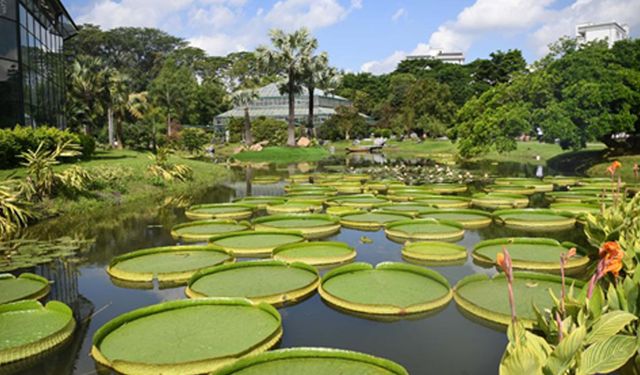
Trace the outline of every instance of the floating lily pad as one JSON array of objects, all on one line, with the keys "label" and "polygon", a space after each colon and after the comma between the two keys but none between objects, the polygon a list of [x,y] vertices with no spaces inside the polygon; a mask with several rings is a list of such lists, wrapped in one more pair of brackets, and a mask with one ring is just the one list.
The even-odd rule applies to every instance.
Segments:
[{"label": "floating lily pad", "polygon": [[409,186],[403,186],[401,187],[394,187],[388,189],[386,197],[390,200],[396,202],[403,202],[412,201],[419,198],[424,196],[429,197],[435,192],[423,187]]},{"label": "floating lily pad", "polygon": [[439,208],[468,208],[471,204],[471,199],[466,197],[451,196],[433,195],[426,195],[422,196],[418,196],[413,199],[414,202],[426,204]]},{"label": "floating lily pad", "polygon": [[0,304],[8,303],[26,299],[32,299],[36,300],[45,297],[50,291],[49,281],[45,278],[35,274],[29,273],[22,273],[18,278],[11,274],[0,274]]},{"label": "floating lily pad", "polygon": [[[511,316],[505,275],[501,273],[491,278],[484,274],[476,274],[468,276],[458,282],[454,289],[454,298],[459,307],[472,315],[487,321],[507,326],[511,320]],[[561,296],[561,278],[554,275],[525,272],[514,272],[514,291],[516,307],[516,313],[519,321],[530,329],[536,320],[534,305],[541,311],[545,309],[550,309],[555,306],[549,293],[549,289],[557,296]],[[572,284],[581,289],[583,282],[568,278],[566,282],[567,288]]]},{"label": "floating lily pad", "polygon": [[583,221],[587,214],[592,214],[596,215],[600,214],[601,209],[600,206],[594,203],[550,203],[550,209],[559,211],[564,212],[568,212],[572,213],[576,216],[578,221]]},{"label": "floating lily pad", "polygon": [[0,305],[0,350],[0,366],[40,355],[62,345],[70,339],[75,328],[75,322],[71,309],[62,302],[51,301],[44,306],[35,300],[27,300]]},{"label": "floating lily pad", "polygon": [[316,266],[323,266],[344,263],[351,261],[356,257],[356,250],[344,243],[340,242],[321,241],[319,242],[305,242],[281,246],[273,250],[273,259],[289,262],[301,262]]},{"label": "floating lily pad", "polygon": [[432,184],[424,185],[425,188],[435,193],[440,194],[445,194],[462,193],[467,191],[468,189],[467,185],[461,184],[435,183],[437,184]]},{"label": "floating lily pad", "polygon": [[48,263],[55,259],[63,259],[70,262],[77,262],[81,260],[82,254],[89,251],[92,240],[73,239],[69,237],[64,237],[45,241],[28,239],[19,239],[0,241],[0,272],[12,271],[23,268],[28,268],[40,264]]},{"label": "floating lily pad", "polygon": [[275,215],[258,218],[253,221],[256,231],[260,231],[264,230],[271,231],[287,231],[296,230],[303,234],[307,239],[315,239],[330,236],[340,231],[340,220],[334,216],[319,214],[298,214],[296,215]]},{"label": "floating lily pad", "polygon": [[370,176],[366,174],[345,174],[342,178],[342,180],[347,181],[365,182],[366,181],[370,179]]},{"label": "floating lily pad", "polygon": [[243,231],[248,229],[251,227],[249,223],[245,222],[238,222],[230,220],[204,220],[179,224],[173,227],[171,231],[171,234],[173,238],[189,242],[205,241],[215,235],[232,232]]},{"label": "floating lily pad", "polygon": [[298,184],[294,185],[289,185],[284,188],[285,192],[290,193],[297,193],[301,194],[304,193],[313,194],[332,195],[336,195],[337,191],[334,187],[330,186],[326,186],[309,184]]},{"label": "floating lily pad", "polygon": [[209,268],[197,272],[190,280],[185,294],[191,298],[220,297],[241,297],[249,299],[255,302],[263,302],[278,306],[293,303],[302,299],[314,292],[319,284],[319,275],[316,269],[304,263],[286,263],[281,261],[274,260],[270,261],[249,261]]},{"label": "floating lily pad", "polygon": [[356,213],[362,213],[364,210],[352,207],[344,206],[331,206],[327,208],[325,212],[330,215],[339,216]]},{"label": "floating lily pad", "polygon": [[197,374],[210,372],[232,363],[241,357],[253,355],[267,350],[276,344],[282,335],[281,318],[278,312],[268,304],[255,304],[246,299],[216,298],[177,300],[146,307],[129,312],[119,316],[98,329],[93,338],[92,355],[97,362],[120,373],[175,374]]},{"label": "floating lily pad", "polygon": [[322,210],[322,203],[318,201],[308,200],[310,198],[306,197],[303,199],[305,200],[295,201],[290,200],[284,203],[274,204],[267,205],[266,209],[268,214],[285,214],[306,213],[310,213],[320,211]]},{"label": "floating lily pad", "polygon": [[493,216],[485,211],[468,209],[432,209],[423,212],[418,216],[421,218],[432,218],[442,220],[448,220],[457,222],[463,225],[464,229],[474,229],[488,227],[493,221]]},{"label": "floating lily pad", "polygon": [[555,192],[547,193],[545,196],[549,198],[551,201],[559,203],[579,203],[590,199],[597,198],[599,195],[588,192],[562,191]]},{"label": "floating lily pad", "polygon": [[372,212],[366,212],[342,215],[340,219],[340,222],[342,226],[355,229],[368,230],[378,230],[386,224],[392,222],[406,220],[412,216],[410,215],[397,212],[374,211]]},{"label": "floating lily pad", "polygon": [[535,193],[537,189],[533,186],[513,185],[489,185],[485,187],[485,191],[493,193],[515,194],[520,195],[531,195]]},{"label": "floating lily pad", "polygon": [[369,194],[360,194],[356,195],[350,195],[334,197],[326,201],[326,204],[330,206],[334,206],[338,205],[359,208],[370,209],[374,206],[380,204],[388,202],[388,200],[381,197],[377,197],[373,195]]},{"label": "floating lily pad", "polygon": [[312,175],[306,174],[294,174],[289,177],[289,181],[293,183],[308,183],[311,181]]},{"label": "floating lily pad", "polygon": [[391,187],[396,186],[404,186],[404,183],[399,181],[389,180],[383,180],[379,181],[369,181],[365,183],[364,187],[366,191],[371,191],[380,193],[385,192]]},{"label": "floating lily pad", "polygon": [[408,220],[395,222],[385,225],[385,234],[392,240],[402,242],[409,240],[431,240],[454,241],[461,239],[464,235],[464,230],[461,224],[453,221],[432,219],[416,219],[412,220]]},{"label": "floating lily pad", "polygon": [[252,179],[252,183],[258,185],[264,185],[273,184],[277,183],[281,181],[281,177],[279,176],[257,176]]},{"label": "floating lily pad", "polygon": [[267,196],[248,196],[234,200],[234,203],[245,204],[255,206],[257,209],[262,210],[266,209],[267,205],[272,204],[284,203],[287,199],[285,197]]},{"label": "floating lily pad", "polygon": [[319,292],[323,299],[332,305],[354,312],[378,315],[401,315],[421,313],[439,308],[445,305],[450,301],[452,293],[448,281],[441,275],[434,271],[421,267],[407,264],[386,262],[378,264],[375,269],[368,263],[357,263],[340,267],[325,274],[319,288]]},{"label": "floating lily pad", "polygon": [[215,245],[219,246],[229,251],[236,257],[255,257],[270,256],[272,252],[276,247],[288,244],[300,242],[304,241],[304,237],[300,232],[294,231],[289,232],[279,231],[267,231],[251,232],[245,231],[216,236],[211,238],[210,242]]},{"label": "floating lily pad", "polygon": [[338,193],[345,194],[358,194],[362,192],[363,186],[358,182],[352,182],[344,181],[346,182],[337,181],[335,182],[330,182],[331,186],[335,187]]},{"label": "floating lily pad", "polygon": [[121,255],[113,258],[106,271],[113,278],[135,283],[151,283],[155,277],[160,283],[186,283],[193,274],[200,269],[217,265],[228,262],[233,262],[233,257],[220,247],[211,245],[190,245],[186,246],[172,246],[143,249]]},{"label": "floating lily pad", "polygon": [[428,242],[415,242],[406,244],[402,250],[403,257],[414,260],[433,262],[453,262],[463,260],[467,258],[467,252],[465,247],[445,242],[430,241]]},{"label": "floating lily pad", "polygon": [[489,193],[487,194],[479,193],[473,195],[471,203],[474,206],[482,208],[491,209],[518,208],[523,208],[529,206],[529,200],[527,196],[522,195],[498,193]]},{"label": "floating lily pad", "polygon": [[579,179],[575,177],[559,176],[553,176],[549,177],[544,177],[543,181],[551,183],[558,186],[572,186],[577,184]]},{"label": "floating lily pad", "polygon": [[[561,243],[556,240],[547,238],[502,238],[483,241],[477,243],[472,253],[473,259],[482,264],[489,265],[495,265],[497,254],[501,252],[506,248],[511,256],[514,269],[534,271],[553,272],[560,272],[560,255],[568,252],[571,247],[576,247],[576,245],[571,243]],[[576,273],[584,269],[589,262],[589,258],[580,254],[575,255],[577,256],[570,258],[565,266],[566,273]]]},{"label": "floating lily pad", "polygon": [[549,231],[569,229],[574,227],[577,219],[570,213],[557,211],[546,209],[514,209],[512,210],[501,210],[494,212],[494,217],[497,222],[511,228],[533,231]]},{"label": "floating lily pad", "polygon": [[316,375],[327,374],[393,375],[408,375],[407,371],[400,365],[388,360],[356,352],[323,348],[302,348],[283,349],[269,352],[241,360],[219,371],[215,375],[268,375],[299,374]]},{"label": "floating lily pad", "polygon": [[375,208],[385,211],[390,212],[395,212],[407,214],[415,217],[424,212],[428,212],[434,210],[433,206],[424,203],[406,202],[395,202],[393,203],[388,203],[377,205],[376,204]]},{"label": "floating lily pad", "polygon": [[185,215],[192,220],[217,219],[223,219],[240,220],[250,218],[253,214],[255,206],[235,203],[223,203],[221,204],[204,204],[191,206],[186,210]]},{"label": "floating lily pad", "polygon": [[[525,186],[534,187],[535,192],[549,192],[553,191],[554,185],[552,182],[540,180],[541,179],[525,178],[496,178],[494,182],[496,186],[497,185],[512,186]],[[519,192],[515,194],[520,194]]]}]

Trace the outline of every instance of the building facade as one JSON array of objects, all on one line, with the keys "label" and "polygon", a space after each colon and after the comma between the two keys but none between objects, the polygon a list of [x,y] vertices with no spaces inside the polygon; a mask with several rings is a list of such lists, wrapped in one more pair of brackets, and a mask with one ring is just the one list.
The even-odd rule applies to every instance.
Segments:
[{"label": "building facade", "polygon": [[606,40],[611,48],[615,42],[629,38],[629,34],[630,30],[628,25],[622,25],[615,22],[609,22],[605,23],[593,23],[581,24],[576,26],[576,38],[578,43],[581,44],[597,40]]},{"label": "building facade", "polygon": [[[252,119],[263,117],[287,121],[289,112],[288,107],[288,94],[281,94],[277,84],[272,83],[257,90],[257,99],[253,100],[249,107],[249,114]],[[335,113],[335,108],[339,106],[351,105],[350,101],[342,97],[335,95],[330,95],[319,89],[314,90],[314,125],[318,126]],[[303,87],[302,92],[295,96],[295,114],[296,122],[300,124],[307,122],[309,111],[309,94],[307,89]],[[219,127],[227,125],[231,118],[240,118],[244,117],[244,107],[236,107],[219,115],[214,118],[214,125]]]},{"label": "building facade", "polygon": [[77,32],[77,28],[62,4],[59,0],[0,0],[0,127],[12,127],[18,124],[33,126],[45,124],[53,126],[64,127],[64,63],[63,48],[64,40],[72,36]]},{"label": "building facade", "polygon": [[465,57],[463,52],[456,51],[452,51],[434,50],[432,54],[418,55],[413,55],[407,56],[406,60],[420,60],[427,59],[438,60],[447,63],[463,65],[465,62]]}]

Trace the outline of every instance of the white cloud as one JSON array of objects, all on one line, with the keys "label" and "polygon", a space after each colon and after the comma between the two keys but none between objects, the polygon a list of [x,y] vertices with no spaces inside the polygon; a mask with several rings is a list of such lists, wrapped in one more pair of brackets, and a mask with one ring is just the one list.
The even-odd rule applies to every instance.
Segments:
[{"label": "white cloud", "polygon": [[361,71],[370,73],[375,74],[382,74],[394,70],[398,63],[404,59],[408,55],[402,51],[396,51],[386,58],[380,61],[376,60],[364,63],[361,67]]},{"label": "white cloud", "polygon": [[193,2],[193,0],[124,0],[120,1],[110,0],[100,0],[92,5],[88,11],[76,19],[80,23],[91,23],[99,25],[106,29],[123,26],[156,27],[164,19],[182,10]]},{"label": "white cloud", "polygon": [[284,0],[276,2],[271,10],[265,15],[265,20],[273,26],[289,30],[304,27],[311,29],[315,29],[332,25],[340,21],[346,17],[349,11],[336,0]]},{"label": "white cloud", "polygon": [[393,22],[397,22],[400,18],[405,17],[409,14],[407,12],[404,8],[400,8],[392,15],[391,19]]},{"label": "white cloud", "polygon": [[188,39],[191,45],[202,49],[213,55],[224,55],[233,52],[243,51],[247,49],[247,45],[251,42],[246,36],[233,36],[221,33],[207,36],[199,36]]}]

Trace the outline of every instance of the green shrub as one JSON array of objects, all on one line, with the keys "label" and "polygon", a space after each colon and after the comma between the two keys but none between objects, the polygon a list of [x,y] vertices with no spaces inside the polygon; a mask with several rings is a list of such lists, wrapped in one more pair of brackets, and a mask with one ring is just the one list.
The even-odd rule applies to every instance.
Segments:
[{"label": "green shrub", "polygon": [[229,142],[234,143],[240,142],[243,138],[242,133],[243,135],[244,126],[243,119],[238,117],[234,117],[229,120],[227,127],[230,137]]},{"label": "green shrub", "polygon": [[287,131],[288,127],[287,123],[283,121],[270,118],[261,117],[252,121],[252,134],[255,142],[269,141],[269,146],[286,145],[288,135]]},{"label": "green shrub", "polygon": [[202,151],[203,147],[208,144],[211,137],[204,130],[195,128],[184,128],[180,133],[180,143],[182,148],[188,151],[193,154]]}]

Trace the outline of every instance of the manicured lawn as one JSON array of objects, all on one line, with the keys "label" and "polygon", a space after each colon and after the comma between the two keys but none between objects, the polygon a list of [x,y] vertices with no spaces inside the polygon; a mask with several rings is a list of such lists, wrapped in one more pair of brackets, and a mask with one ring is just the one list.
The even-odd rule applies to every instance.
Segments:
[{"label": "manicured lawn", "polygon": [[329,156],[329,152],[321,147],[298,148],[284,147],[268,147],[259,152],[249,151],[245,151],[232,156],[233,158],[240,161],[253,162],[271,162],[279,164],[283,164],[297,162],[302,162],[319,161]]},{"label": "manicured lawn", "polygon": [[601,162],[592,166],[587,170],[587,174],[594,177],[608,177],[610,176],[606,169],[607,169],[612,162],[618,160],[623,166],[617,171],[617,175],[621,176],[624,181],[631,182],[640,182],[640,180],[636,180],[633,173],[634,162],[640,164],[640,154],[634,154],[636,155],[615,156],[607,157]]}]

